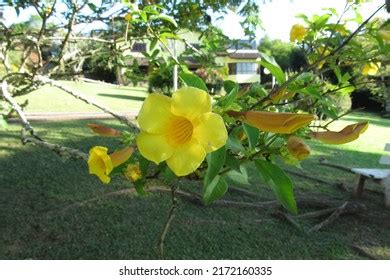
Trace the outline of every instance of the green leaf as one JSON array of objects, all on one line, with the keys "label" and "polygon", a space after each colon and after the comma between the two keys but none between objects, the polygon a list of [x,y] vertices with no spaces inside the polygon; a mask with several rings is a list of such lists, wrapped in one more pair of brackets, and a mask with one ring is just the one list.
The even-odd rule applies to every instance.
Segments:
[{"label": "green leaf", "polygon": [[166,165],[163,171],[163,175],[164,181],[166,184],[172,183],[171,182],[177,178],[176,176],[171,169],[167,166]]},{"label": "green leaf", "polygon": [[257,159],[259,160],[255,160],[255,164],[257,168],[267,184],[271,187],[279,201],[285,209],[292,213],[297,214],[297,207],[293,191],[293,187],[292,183],[290,179],[284,172],[281,168],[277,166],[270,162]]},{"label": "green leaf", "polygon": [[244,151],[245,149],[241,143],[237,138],[235,135],[229,135],[228,138],[226,145],[227,149],[231,150],[233,152],[237,152]]},{"label": "green leaf", "polygon": [[87,4],[90,9],[94,12],[96,12],[97,9],[95,4],[91,3],[89,3]]},{"label": "green leaf", "polygon": [[245,123],[244,122],[243,127],[245,132],[248,138],[249,146],[251,150],[254,150],[258,142],[259,136],[259,129],[256,128]]},{"label": "green leaf", "polygon": [[192,73],[182,72],[179,76],[182,81],[188,86],[194,87],[205,91],[208,92],[207,86],[206,85],[202,79],[198,76]]},{"label": "green leaf", "polygon": [[207,205],[220,198],[227,192],[228,186],[226,182],[222,177],[218,175],[205,187],[203,195],[203,202]]},{"label": "green leaf", "polygon": [[336,90],[338,91],[336,92],[344,95],[349,94],[355,91],[355,87],[351,85],[347,86],[346,86],[339,88],[341,89]]},{"label": "green leaf", "polygon": [[165,21],[170,23],[176,27],[178,27],[177,23],[176,22],[172,17],[165,15],[154,15],[150,17],[150,21],[159,20]]},{"label": "green leaf", "polygon": [[240,161],[232,155],[230,153],[226,153],[225,161],[225,165],[230,168],[237,171],[240,171]]},{"label": "green leaf", "polygon": [[231,180],[236,183],[244,185],[249,185],[247,169],[246,168],[244,165],[240,165],[239,168],[240,171],[232,170],[223,175],[224,176],[228,177]]},{"label": "green leaf", "polygon": [[227,94],[221,99],[222,107],[227,108],[237,99],[238,89],[238,84],[233,81],[229,80],[225,80],[227,81],[224,81],[224,88]]},{"label": "green leaf", "polygon": [[169,32],[164,32],[160,34],[160,38],[167,39],[173,39],[180,40],[180,37],[177,35],[173,33]]},{"label": "green leaf", "polygon": [[144,181],[142,180],[138,180],[135,182],[134,183],[136,191],[139,195],[147,195],[147,193],[144,189]]},{"label": "green leaf", "polygon": [[148,18],[147,17],[147,13],[141,10],[140,9],[139,14],[141,18],[144,22],[147,22]]},{"label": "green leaf", "polygon": [[225,146],[224,146],[219,149],[207,155],[206,158],[208,165],[208,166],[204,180],[204,186],[206,186],[210,184],[210,183],[218,174],[225,162],[226,153],[226,149]]},{"label": "green leaf", "polygon": [[274,58],[265,54],[266,53],[261,53],[261,60],[258,61],[258,63],[270,71],[277,81],[279,85],[283,84],[286,80],[285,75],[283,71],[280,67],[276,62]]},{"label": "green leaf", "polygon": [[154,49],[158,42],[158,39],[157,38],[153,38],[151,41],[149,49],[150,49],[151,52],[153,49]]},{"label": "green leaf", "polygon": [[315,19],[314,23],[313,23],[316,29],[318,30],[322,28],[327,22],[331,16],[330,14],[325,14]]},{"label": "green leaf", "polygon": [[226,93],[229,93],[236,88],[238,88],[238,84],[235,82],[231,80],[225,80],[224,83],[224,91],[225,89]]}]

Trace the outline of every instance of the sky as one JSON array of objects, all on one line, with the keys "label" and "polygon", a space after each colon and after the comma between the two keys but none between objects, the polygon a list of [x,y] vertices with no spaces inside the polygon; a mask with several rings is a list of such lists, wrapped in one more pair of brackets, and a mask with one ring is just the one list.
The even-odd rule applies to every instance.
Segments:
[{"label": "sky", "polygon": [[[265,34],[274,39],[280,39],[284,41],[288,41],[291,26],[296,23],[301,23],[301,19],[297,19],[295,16],[302,13],[310,17],[315,14],[324,13],[323,8],[336,8],[338,12],[342,12],[345,6],[346,0],[272,0],[272,3],[268,3],[264,6],[262,0],[259,0],[261,4],[260,12],[260,16],[262,23],[262,27],[266,31],[258,30],[257,35],[258,38],[262,38]],[[239,39],[243,37],[243,32],[239,24],[241,18],[230,11],[223,21],[217,22],[215,24],[223,29],[225,34],[231,38]],[[379,7],[384,4],[384,0],[373,0],[368,3],[363,3],[362,9],[359,11],[363,16],[364,19],[368,17]],[[388,18],[388,14],[384,11],[381,11],[377,16],[384,18]]]},{"label": "sky", "polygon": [[[274,39],[280,39],[288,42],[290,29],[293,24],[302,22],[294,16],[298,14],[302,13],[310,17],[314,14],[324,13],[323,8],[328,7],[336,8],[340,12],[343,10],[346,0],[280,0],[264,1],[268,3],[263,5],[263,0],[258,0],[261,5],[260,14],[263,30],[259,29],[257,33],[257,40],[267,35]],[[232,12],[228,12],[228,13],[223,20],[216,21],[215,24],[221,28],[228,37],[242,40],[244,35],[239,23],[242,19]],[[23,11],[18,19],[14,10],[7,9],[5,12],[5,21],[7,25],[17,21],[23,21],[28,19],[33,11],[34,10]],[[360,12],[363,16],[364,19],[371,15],[378,7],[384,3],[384,0],[373,0],[367,3],[364,3]],[[384,11],[378,14],[378,16],[384,18],[388,18],[388,14]],[[350,26],[350,28],[354,28],[354,26]]]}]

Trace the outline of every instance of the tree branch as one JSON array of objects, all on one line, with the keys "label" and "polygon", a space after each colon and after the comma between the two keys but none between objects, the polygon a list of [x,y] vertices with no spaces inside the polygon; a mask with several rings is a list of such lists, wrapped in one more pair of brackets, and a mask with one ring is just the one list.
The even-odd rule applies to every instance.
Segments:
[{"label": "tree branch", "polygon": [[70,89],[56,81],[46,77],[45,76],[37,75],[34,79],[42,83],[51,85],[52,86],[56,87],[70,94],[76,98],[81,100],[88,104],[89,104],[98,108],[104,112],[110,114],[120,121],[122,123],[126,125],[135,131],[139,131],[138,127],[131,122],[127,117],[114,112],[105,106],[98,103]]}]

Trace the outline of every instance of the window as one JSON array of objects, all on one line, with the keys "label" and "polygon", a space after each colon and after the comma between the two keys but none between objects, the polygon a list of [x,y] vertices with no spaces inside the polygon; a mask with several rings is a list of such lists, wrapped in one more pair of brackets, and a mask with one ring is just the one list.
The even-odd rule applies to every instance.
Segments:
[{"label": "window", "polygon": [[229,63],[228,65],[229,71],[229,75],[244,74],[257,74],[258,72],[258,66],[256,63],[246,62],[240,62],[238,63]]},{"label": "window", "polygon": [[229,63],[228,65],[229,71],[229,75],[236,75],[237,71],[237,63]]},{"label": "window", "polygon": [[257,64],[255,63],[243,62],[245,63],[237,63],[237,74],[256,74],[257,72]]},{"label": "window", "polygon": [[146,52],[146,44],[144,43],[134,43],[134,45],[132,47],[132,52]]}]

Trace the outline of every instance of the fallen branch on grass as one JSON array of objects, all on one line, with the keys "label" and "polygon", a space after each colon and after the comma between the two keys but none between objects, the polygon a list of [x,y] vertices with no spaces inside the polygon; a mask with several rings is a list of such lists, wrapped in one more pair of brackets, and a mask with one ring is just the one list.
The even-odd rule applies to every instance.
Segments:
[{"label": "fallen branch on grass", "polygon": [[343,184],[338,182],[334,183],[330,182],[305,174],[289,170],[284,170],[287,172],[291,174],[305,178],[322,184],[329,185],[333,187],[335,187],[343,191],[348,191],[348,190]]},{"label": "fallen branch on grass", "polygon": [[229,192],[234,193],[240,194],[252,197],[258,197],[259,195],[260,194],[241,188],[229,187],[228,190]]},{"label": "fallen branch on grass", "polygon": [[279,218],[281,218],[287,221],[291,224],[297,229],[301,232],[305,232],[302,226],[296,221],[295,222],[295,218],[290,215],[290,214],[282,212],[283,211],[278,211],[276,215],[275,216]]},{"label": "fallen branch on grass", "polygon": [[379,260],[381,259],[377,257],[369,252],[364,248],[356,245],[352,245],[351,247],[354,251],[363,256],[369,259],[374,260]]},{"label": "fallen branch on grass", "polygon": [[332,223],[342,214],[343,214],[349,202],[345,202],[339,207],[327,218],[323,221],[321,223],[317,224],[308,230],[308,233],[310,233],[318,231],[326,226],[327,226]]},{"label": "fallen branch on grass", "polygon": [[331,163],[325,159],[323,159],[323,158],[319,160],[319,164],[322,165],[334,168],[351,173],[353,173],[351,168],[341,165],[333,163]]},{"label": "fallen branch on grass", "polygon": [[[218,200],[206,207],[232,207],[244,209],[254,209],[258,210],[277,209],[281,207],[280,203],[276,200],[256,202],[243,202],[227,200]],[[305,197],[298,197],[296,200],[298,207],[324,208],[335,207],[335,205],[340,205],[340,200],[328,200],[323,198]],[[98,197],[96,197],[72,204],[66,207],[59,211],[63,212],[75,207],[80,207],[92,202],[94,202],[107,197],[130,194],[136,194],[135,188],[131,188],[122,190],[111,192]],[[183,190],[177,189],[175,192],[176,196],[188,201],[196,205],[205,206],[201,196],[197,194],[188,192]],[[166,187],[158,186],[154,186],[152,187],[148,187],[145,191],[152,193],[164,193],[171,194],[171,189]]]},{"label": "fallen branch on grass", "polygon": [[[338,207],[331,207],[333,208],[328,208],[316,211],[309,212],[302,214],[294,216],[295,219],[310,218],[317,218],[332,214],[333,213],[340,208]],[[348,203],[343,211],[343,214],[354,214],[359,212],[365,209],[365,207],[363,204],[354,202],[348,202]]]}]

